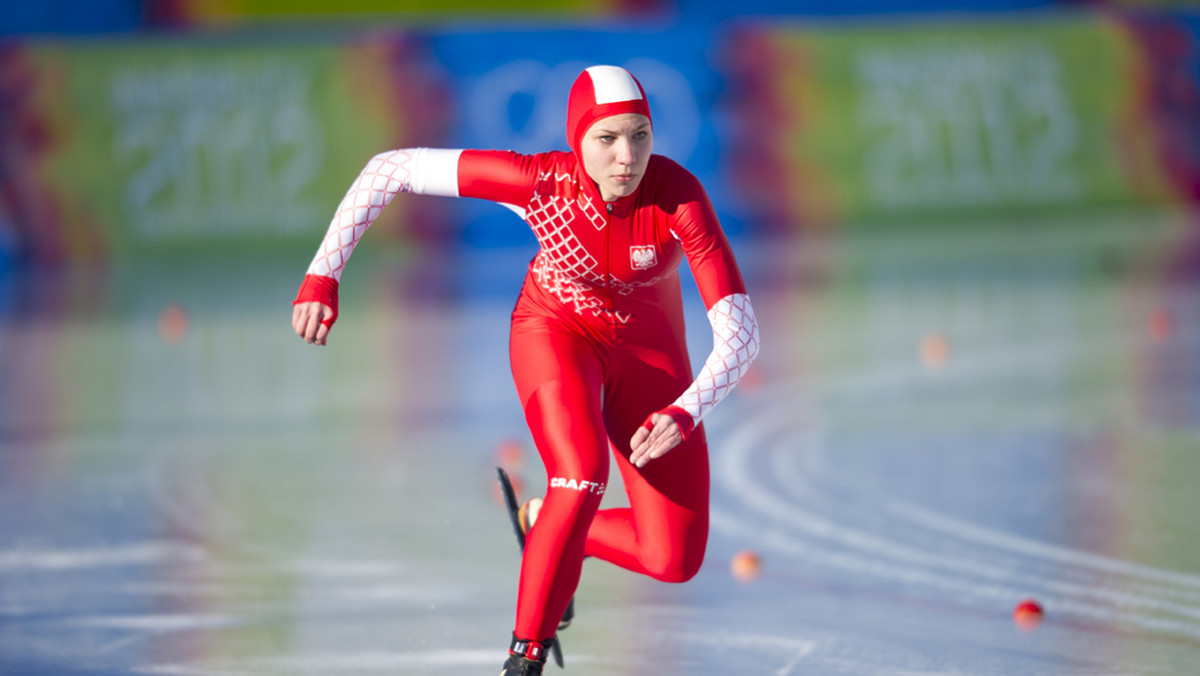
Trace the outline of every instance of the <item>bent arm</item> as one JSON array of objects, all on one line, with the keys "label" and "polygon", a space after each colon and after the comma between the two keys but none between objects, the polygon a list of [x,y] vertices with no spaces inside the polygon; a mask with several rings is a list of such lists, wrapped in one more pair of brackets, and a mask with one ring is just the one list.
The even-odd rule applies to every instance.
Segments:
[{"label": "bent arm", "polygon": [[736,259],[707,195],[694,177],[686,173],[681,181],[688,198],[680,210],[673,232],[683,245],[701,295],[713,333],[713,349],[693,383],[666,411],[677,421],[685,435],[731,391],[748,370],[759,349],[759,332],[757,322]]}]

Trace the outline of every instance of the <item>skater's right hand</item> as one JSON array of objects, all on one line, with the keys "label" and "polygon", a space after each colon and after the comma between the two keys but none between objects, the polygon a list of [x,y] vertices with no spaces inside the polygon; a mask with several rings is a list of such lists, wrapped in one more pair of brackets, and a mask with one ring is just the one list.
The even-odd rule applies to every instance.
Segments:
[{"label": "skater's right hand", "polygon": [[293,305],[293,328],[297,334],[309,344],[326,345],[327,336],[338,316],[338,281],[330,277],[312,274],[306,274]]},{"label": "skater's right hand", "polygon": [[322,346],[327,344],[327,337],[331,329],[330,322],[325,321],[334,316],[332,309],[323,303],[315,302],[305,302],[294,305],[292,325],[298,336],[308,343]]}]

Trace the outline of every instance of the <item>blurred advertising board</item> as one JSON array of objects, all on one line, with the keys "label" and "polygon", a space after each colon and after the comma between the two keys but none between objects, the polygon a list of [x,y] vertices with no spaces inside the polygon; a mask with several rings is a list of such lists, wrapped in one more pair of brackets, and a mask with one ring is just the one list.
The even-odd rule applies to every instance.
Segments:
[{"label": "blurred advertising board", "polygon": [[[389,35],[353,40],[217,40],[183,39],[21,43],[0,52],[0,91],[4,114],[0,119],[0,184],[4,188],[0,217],[14,231],[22,254],[35,262],[75,261],[146,252],[299,244],[313,248],[345,190],[371,155],[415,137],[437,140],[446,102],[442,89],[422,60],[420,46],[404,36]],[[430,203],[417,200],[398,205],[377,228],[395,231]]]},{"label": "blurred advertising board", "polygon": [[[1020,19],[923,23],[821,25],[772,22],[743,22],[732,29],[722,57],[731,87],[727,99],[735,117],[728,170],[747,206],[767,222],[787,228],[840,220],[907,219],[1152,203],[1183,198],[1189,178],[1164,163],[1162,109],[1154,97],[1162,88],[1153,80],[1162,68],[1134,25],[1096,16],[1079,14],[1034,20]],[[1194,76],[1169,83],[1196,92]]]},{"label": "blurred advertising board", "polygon": [[152,22],[197,25],[324,20],[346,21],[397,18],[433,20],[519,17],[558,18],[615,16],[659,11],[671,6],[670,0],[407,0],[400,2],[393,0],[344,0],[334,3],[317,0],[296,0],[289,2],[274,0],[224,0],[218,3],[207,0],[144,0],[147,14]]},{"label": "blurred advertising board", "polygon": [[[1195,201],[1200,197],[1200,102],[1195,20],[1167,15],[1134,18],[1077,13],[1062,15],[893,20],[809,21],[780,17],[666,25],[626,21],[589,28],[567,23],[530,28],[453,24],[419,29],[286,31],[76,40],[31,39],[0,47],[0,248],[36,262],[99,259],[127,253],[289,246],[313,248],[345,190],[373,153],[404,146],[506,149],[529,153],[564,148],[566,98],[572,81],[587,66],[605,63],[628,67],[644,83],[654,113],[655,152],[671,157],[699,176],[731,234],[851,220],[912,220]],[[411,197],[392,203],[374,231],[492,247],[533,241],[525,227],[507,210],[480,201]]]}]

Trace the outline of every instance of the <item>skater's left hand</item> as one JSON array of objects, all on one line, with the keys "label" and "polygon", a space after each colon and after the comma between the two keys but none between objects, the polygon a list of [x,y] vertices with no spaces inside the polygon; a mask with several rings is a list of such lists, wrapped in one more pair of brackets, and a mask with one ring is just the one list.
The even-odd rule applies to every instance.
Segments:
[{"label": "skater's left hand", "polygon": [[665,454],[680,443],[684,439],[677,423],[671,416],[660,413],[652,413],[643,426],[639,427],[631,439],[631,446],[632,452],[630,460],[638,468],[644,467],[650,460],[658,458]]},{"label": "skater's left hand", "polygon": [[690,413],[678,406],[672,405],[648,416],[641,427],[636,431],[631,440],[631,461],[638,468],[644,467],[646,463],[663,455],[687,438],[696,425]]}]

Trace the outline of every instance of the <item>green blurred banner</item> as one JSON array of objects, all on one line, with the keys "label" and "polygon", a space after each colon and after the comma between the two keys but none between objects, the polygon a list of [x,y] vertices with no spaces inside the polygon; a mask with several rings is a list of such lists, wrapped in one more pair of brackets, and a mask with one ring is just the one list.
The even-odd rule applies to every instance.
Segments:
[{"label": "green blurred banner", "polygon": [[728,52],[740,129],[749,130],[733,147],[735,176],[751,204],[765,207],[773,220],[791,224],[848,219],[988,213],[1022,208],[1077,207],[1154,201],[1170,197],[1171,188],[1154,153],[1141,102],[1138,47],[1119,24],[1099,18],[1078,17],[1053,20],[875,26],[748,25],[737,32]]},{"label": "green blurred banner", "polygon": [[[314,247],[349,184],[373,153],[401,145],[410,137],[436,140],[436,122],[444,117],[444,97],[422,67],[419,53],[403,38],[391,37],[351,43],[271,43],[144,40],[113,43],[34,43],[3,55],[6,95],[16,115],[7,119],[5,136],[13,140],[4,153],[9,174],[22,174],[14,220],[34,244],[33,258],[45,260],[184,248],[287,244],[294,239]],[[410,202],[390,211],[379,229],[394,230],[415,219],[413,211],[427,205]]]}]

